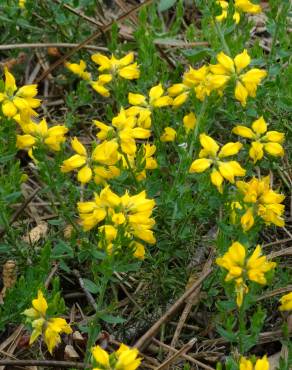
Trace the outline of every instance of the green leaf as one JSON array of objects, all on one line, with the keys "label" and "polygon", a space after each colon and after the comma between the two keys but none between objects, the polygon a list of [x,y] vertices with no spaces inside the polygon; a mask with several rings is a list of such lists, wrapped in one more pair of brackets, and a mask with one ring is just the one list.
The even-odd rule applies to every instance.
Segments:
[{"label": "green leaf", "polygon": [[64,257],[72,257],[74,256],[72,248],[62,240],[59,240],[58,245],[57,243],[53,250],[52,257],[54,259],[56,259]]},{"label": "green leaf", "polygon": [[113,324],[117,324],[124,323],[126,320],[118,316],[115,316],[107,314],[101,314],[100,313],[99,318],[108,323]]},{"label": "green leaf", "polygon": [[237,341],[237,335],[234,333],[230,331],[228,331],[219,326],[217,328],[218,333],[224,338],[230,342],[232,343]]},{"label": "green leaf", "polygon": [[84,278],[83,280],[85,288],[91,293],[95,294],[99,292],[99,287],[92,281],[88,279]]},{"label": "green leaf", "polygon": [[173,6],[177,1],[178,0],[160,0],[159,4],[158,5],[158,11],[162,12],[167,10]]}]

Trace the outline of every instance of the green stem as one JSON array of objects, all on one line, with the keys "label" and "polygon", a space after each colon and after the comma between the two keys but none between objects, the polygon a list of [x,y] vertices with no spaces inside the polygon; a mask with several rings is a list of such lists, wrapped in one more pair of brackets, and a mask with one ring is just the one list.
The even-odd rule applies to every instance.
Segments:
[{"label": "green stem", "polygon": [[101,310],[103,305],[104,297],[106,292],[107,286],[110,280],[111,279],[107,276],[104,276],[104,278],[102,280],[100,292],[97,304],[99,309]]},{"label": "green stem", "polygon": [[244,338],[246,331],[246,323],[245,310],[242,305],[239,309],[239,347],[239,353],[242,354],[244,353]]},{"label": "green stem", "polygon": [[192,158],[193,153],[194,145],[197,140],[197,138],[199,131],[201,121],[206,111],[208,103],[208,98],[206,97],[203,102],[201,106],[201,107],[194,131],[193,130],[193,135],[190,146],[189,153],[189,157]]},{"label": "green stem", "polygon": [[139,184],[134,172],[134,171],[131,165],[127,154],[123,152],[121,153],[123,154],[126,161],[127,165],[132,177],[137,189],[139,188]]},{"label": "green stem", "polygon": [[219,37],[224,50],[227,55],[231,56],[231,53],[228,45],[225,39],[225,37],[221,27],[219,23],[214,19],[213,19],[216,30]]}]

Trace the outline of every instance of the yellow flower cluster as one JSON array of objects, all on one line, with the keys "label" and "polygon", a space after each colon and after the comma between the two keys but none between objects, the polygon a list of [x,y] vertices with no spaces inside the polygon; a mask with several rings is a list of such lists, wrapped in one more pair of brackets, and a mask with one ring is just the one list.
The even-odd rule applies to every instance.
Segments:
[{"label": "yellow flower cluster", "polygon": [[4,92],[0,92],[0,103],[2,103],[2,112],[6,117],[14,119],[19,125],[23,133],[22,135],[17,135],[16,142],[16,146],[18,149],[27,150],[30,157],[34,159],[32,151],[37,146],[44,145],[49,149],[53,151],[60,151],[61,147],[61,144],[65,142],[65,135],[69,129],[62,125],[56,125],[49,128],[45,118],[38,122],[34,119],[38,114],[34,109],[40,106],[42,100],[35,98],[37,91],[37,84],[23,86],[18,89],[13,75],[5,67],[4,72],[5,77],[4,88]]},{"label": "yellow flower cluster", "polygon": [[99,235],[106,241],[106,245],[99,244],[111,253],[116,241],[119,248],[120,246],[119,230],[127,239],[127,244],[133,249],[135,257],[143,259],[145,253],[143,244],[135,240],[138,239],[153,245],[156,241],[152,229],[155,223],[154,219],[151,216],[155,204],[154,200],[146,199],[146,192],[143,191],[136,195],[130,196],[128,192],[120,197],[112,191],[108,185],[99,194],[95,194],[94,200],[87,202],[80,202],[77,204],[83,230],[88,231],[92,229],[101,222],[104,221],[104,225],[99,227]]},{"label": "yellow flower cluster", "polygon": [[92,61],[99,66],[98,71],[103,73],[99,75],[97,80],[93,80],[91,75],[92,74],[86,71],[86,64],[82,59],[79,63],[70,63],[68,62],[64,65],[72,72],[89,83],[95,91],[104,97],[110,97],[110,91],[106,84],[110,83],[117,75],[121,77],[128,80],[138,79],[140,75],[140,71],[138,66],[136,62],[134,62],[134,53],[132,52],[120,59],[116,58],[113,54],[109,59],[107,56],[98,53],[91,56]]},{"label": "yellow flower cluster", "polygon": [[33,110],[41,105],[41,100],[34,98],[37,94],[37,85],[25,85],[18,89],[16,85],[15,79],[13,75],[12,75],[5,66],[4,73],[5,76],[4,91],[0,93],[0,103],[2,103],[2,111],[5,116],[10,118],[16,116],[18,112],[20,114],[24,111],[28,111],[30,115],[35,116],[38,114]]},{"label": "yellow flower cluster", "polygon": [[239,370],[269,370],[269,362],[266,355],[261,359],[257,359],[254,365],[251,360],[244,358],[243,356],[240,360],[239,366]]},{"label": "yellow flower cluster", "polygon": [[234,184],[234,176],[245,176],[245,171],[240,165],[237,161],[225,161],[224,158],[232,156],[238,153],[242,147],[242,144],[238,142],[232,142],[225,144],[220,150],[220,148],[216,141],[209,136],[205,134],[200,134],[200,141],[202,148],[199,154],[199,158],[192,162],[189,171],[191,173],[199,173],[203,172],[211,167],[212,169],[210,176],[212,184],[213,184],[217,187],[218,191],[222,193],[223,189],[222,186],[224,179]]},{"label": "yellow flower cluster", "polygon": [[217,64],[211,64],[208,66],[203,66],[197,70],[190,67],[189,71],[185,72],[182,83],[175,84],[168,89],[169,95],[176,98],[178,102],[176,106],[183,104],[187,99],[190,90],[193,89],[197,98],[202,101],[214,91],[216,91],[221,95],[227,84],[231,81],[235,82],[235,91],[234,89],[235,98],[245,107],[248,96],[255,97],[258,85],[260,84],[263,78],[267,75],[267,71],[256,68],[253,68],[242,74],[243,70],[247,68],[251,61],[250,57],[246,49],[241,53],[236,55],[234,59],[222,52],[217,55]]},{"label": "yellow flower cluster", "polygon": [[96,135],[99,140],[102,141],[110,139],[115,139],[119,146],[120,152],[129,155],[135,155],[137,148],[135,139],[148,139],[151,135],[151,130],[145,128],[139,127],[137,120],[135,116],[128,116],[126,111],[122,108],[117,116],[112,119],[112,125],[108,125],[96,120],[93,122],[100,131]]},{"label": "yellow flower cluster", "polygon": [[82,185],[90,182],[94,173],[94,180],[97,185],[120,175],[120,170],[116,165],[119,159],[118,147],[118,143],[113,140],[105,141],[95,147],[90,157],[84,145],[75,136],[71,141],[71,145],[76,154],[63,161],[61,168],[61,172],[65,173],[73,171],[77,169],[78,171],[77,179]]},{"label": "yellow flower cluster", "polygon": [[216,259],[216,263],[228,271],[225,281],[235,280],[237,300],[237,304],[239,307],[242,305],[244,294],[248,292],[248,288],[246,284],[246,279],[262,285],[266,285],[265,273],[276,267],[276,263],[267,261],[266,256],[261,256],[261,247],[258,245],[248,259],[246,257],[246,248],[240,242],[234,242],[223,256]]},{"label": "yellow flower cluster", "polygon": [[32,322],[33,331],[30,338],[30,345],[41,335],[43,335],[44,342],[45,342],[51,355],[53,350],[61,341],[60,333],[68,334],[72,333],[72,329],[65,319],[61,318],[47,318],[47,313],[48,305],[46,300],[43,295],[42,291],[38,290],[38,298],[32,300],[32,307],[26,310],[22,313]]},{"label": "yellow flower cluster", "polygon": [[[120,168],[129,168],[136,171],[136,176],[138,180],[146,179],[146,170],[157,168],[157,163],[153,156],[156,150],[155,146],[148,143],[141,145],[141,153],[139,150],[139,164],[135,163],[137,151],[136,139],[145,139],[149,138],[151,134],[151,130],[144,128],[138,126],[138,119],[134,116],[128,116],[126,111],[122,108],[118,115],[112,119],[112,124],[109,125],[97,120],[92,121],[99,130],[96,136],[99,141],[90,155],[88,153],[84,145],[75,137],[71,142],[72,148],[76,154],[64,161],[61,167],[61,171],[65,173],[78,169],[77,180],[83,184],[88,183],[93,177],[96,184],[105,183],[109,180],[120,175]],[[139,166],[139,170],[135,169]]]},{"label": "yellow flower cluster", "polygon": [[285,196],[274,191],[270,187],[270,178],[268,175],[262,179],[252,178],[249,182],[237,181],[236,185],[241,195],[242,195],[243,207],[239,204],[236,208],[240,209],[244,208],[245,212],[240,219],[243,230],[248,232],[254,224],[256,216],[262,218],[267,225],[274,224],[282,228],[285,224],[283,216],[285,206],[281,204],[285,198]]},{"label": "yellow flower cluster", "polygon": [[17,135],[16,147],[19,149],[29,150],[28,151],[29,156],[34,159],[32,149],[36,146],[43,144],[51,150],[54,151],[60,151],[61,145],[66,140],[64,135],[68,132],[68,128],[62,125],[56,125],[49,128],[44,117],[38,124],[30,119],[27,122],[22,119],[20,115],[18,115],[13,118],[19,123],[24,135]]},{"label": "yellow flower cluster", "polygon": [[141,362],[141,358],[138,357],[139,351],[135,348],[131,348],[123,344],[121,344],[118,350],[114,352],[109,355],[106,351],[99,346],[92,347],[92,352],[94,365],[93,370],[136,370],[139,366]]},{"label": "yellow flower cluster", "polygon": [[131,93],[128,94],[128,101],[133,106],[127,109],[127,114],[131,116],[139,116],[139,126],[147,128],[151,126],[151,116],[153,108],[159,108],[169,106],[173,104],[173,99],[169,96],[164,94],[164,90],[161,84],[152,87],[149,91],[149,99],[145,96],[141,94]]},{"label": "yellow flower cluster", "polygon": [[263,117],[261,117],[252,123],[251,128],[245,126],[239,125],[233,128],[232,132],[237,135],[244,138],[252,140],[251,145],[249,152],[250,159],[253,159],[254,163],[262,159],[264,155],[264,151],[273,156],[278,157],[284,155],[284,150],[281,144],[284,140],[285,135],[283,133],[276,131],[267,131],[267,125]]},{"label": "yellow flower cluster", "polygon": [[[240,21],[240,13],[244,13],[257,14],[261,12],[262,10],[260,5],[254,4],[251,1],[247,0],[235,0],[234,5],[235,11],[233,15],[233,19],[237,25]],[[221,22],[227,18],[228,14],[229,3],[227,1],[217,0],[217,4],[221,7],[222,11],[220,15],[216,16],[216,21]]]}]

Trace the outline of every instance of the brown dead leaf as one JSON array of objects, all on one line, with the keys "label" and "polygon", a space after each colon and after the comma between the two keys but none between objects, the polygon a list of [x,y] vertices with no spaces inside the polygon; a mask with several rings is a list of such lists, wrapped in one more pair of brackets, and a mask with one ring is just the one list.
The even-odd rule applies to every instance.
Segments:
[{"label": "brown dead leaf", "polygon": [[4,304],[3,300],[5,297],[6,290],[13,287],[15,285],[17,277],[17,267],[16,262],[12,260],[8,260],[3,266],[3,274],[2,272],[3,280],[3,288],[0,294],[0,304]]},{"label": "brown dead leaf", "polygon": [[74,331],[72,335],[73,341],[80,342],[84,343],[82,342],[84,342],[84,338],[80,332],[78,331]]},{"label": "brown dead leaf", "polygon": [[279,364],[280,358],[282,358],[286,360],[288,359],[288,350],[287,346],[282,346],[282,347],[281,351],[278,352],[273,355],[268,357],[269,365],[269,370],[275,370],[279,368]]},{"label": "brown dead leaf", "polygon": [[67,360],[74,360],[79,359],[80,356],[79,355],[76,351],[72,345],[66,345],[64,353],[64,358]]},{"label": "brown dead leaf", "polygon": [[64,238],[66,239],[70,239],[73,231],[73,226],[71,224],[67,224],[69,225],[66,225],[63,231]]},{"label": "brown dead leaf", "polygon": [[59,48],[53,47],[48,47],[48,50],[47,48],[48,55],[55,57],[60,57],[61,55],[58,49]]},{"label": "brown dead leaf", "polygon": [[40,239],[45,237],[47,235],[48,229],[48,225],[46,222],[42,221],[37,225],[37,226],[32,229],[29,233],[22,238],[23,241],[30,244],[34,244],[40,240]]}]

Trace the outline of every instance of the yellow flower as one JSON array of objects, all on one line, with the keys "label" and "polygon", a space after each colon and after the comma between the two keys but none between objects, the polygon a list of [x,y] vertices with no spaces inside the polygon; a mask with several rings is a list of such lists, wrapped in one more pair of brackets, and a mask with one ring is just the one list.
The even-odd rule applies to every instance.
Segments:
[{"label": "yellow flower", "polygon": [[112,79],[112,75],[110,74],[102,74],[101,76],[100,74],[98,78],[95,82],[94,80],[90,81],[90,84],[93,89],[98,93],[104,97],[108,97],[110,96],[110,92],[108,88],[104,86],[113,80]]},{"label": "yellow flower", "polygon": [[[117,236],[117,227],[122,224],[126,233],[127,238],[131,238],[133,242],[137,238],[146,242],[153,245],[156,241],[152,229],[155,224],[154,220],[151,216],[155,204],[154,200],[146,199],[146,192],[144,191],[136,195],[132,196],[127,192],[121,197],[111,191],[108,185],[98,194],[96,194],[94,200],[86,202],[79,202],[77,205],[82,226],[85,231],[92,229],[107,217],[107,224],[99,227],[100,232],[104,234],[107,242],[112,242]],[[141,246],[135,245],[138,249],[135,253],[141,257],[142,251]],[[129,243],[130,246],[134,244]]]},{"label": "yellow flower", "polygon": [[[92,353],[94,361],[94,365],[93,370],[136,370],[139,366],[141,362],[141,358],[138,358],[139,352],[136,348],[131,348],[123,344],[121,344],[118,350],[114,352],[109,355],[106,351],[99,346],[92,347]],[[98,367],[94,366],[97,365]]]},{"label": "yellow flower", "polygon": [[183,117],[183,122],[186,132],[189,133],[189,131],[193,130],[196,124],[196,117],[194,113],[192,112],[191,112]]},{"label": "yellow flower", "polygon": [[[262,10],[260,5],[253,4],[251,1],[247,0],[235,0],[234,7],[235,7],[235,11],[233,15],[233,20],[234,20],[236,24],[238,24],[240,20],[240,12],[254,14],[260,13]],[[220,15],[216,16],[216,21],[221,22],[227,18],[229,5],[227,1],[222,1],[220,0],[216,3],[221,6],[222,11]]]},{"label": "yellow flower", "polygon": [[196,96],[200,101],[204,101],[206,97],[210,95],[213,90],[217,90],[221,95],[221,90],[229,80],[229,76],[225,76],[221,74],[216,75],[210,72],[209,66],[203,66],[196,70],[189,66],[189,70],[184,73],[182,83],[178,83],[173,85],[168,88],[168,92],[170,96],[174,98],[172,105],[175,107],[179,107],[188,99],[190,91],[194,90]]},{"label": "yellow flower", "polygon": [[[114,166],[119,159],[117,150],[119,145],[113,140],[109,141],[105,141],[100,144],[92,151],[91,158],[88,156],[86,148],[76,137],[71,140],[71,145],[76,154],[63,161],[61,168],[61,172],[66,173],[78,169],[77,179],[82,184],[89,183],[93,176],[93,173],[98,174],[94,179],[96,183],[99,183],[119,175],[119,170],[114,172],[112,177],[107,171],[113,171]],[[101,168],[105,172],[104,177]]]},{"label": "yellow flower", "polygon": [[279,308],[280,311],[288,311],[292,310],[292,292],[289,293],[281,297],[280,302],[281,304]]},{"label": "yellow flower", "polygon": [[221,22],[227,18],[228,2],[226,1],[217,0],[216,3],[221,6],[221,11],[222,11],[220,15],[216,16],[216,20],[219,22]]},{"label": "yellow flower", "polygon": [[211,94],[212,89],[210,81],[210,77],[209,68],[206,66],[202,66],[202,67],[196,70],[191,67],[190,66],[188,71],[184,73],[183,78],[183,83],[187,89],[194,89],[196,97],[201,101],[204,101],[205,98]]},{"label": "yellow flower", "polygon": [[248,96],[255,97],[257,88],[263,78],[267,75],[266,71],[255,68],[251,69],[245,73],[241,72],[251,63],[251,59],[246,49],[241,53],[239,54],[233,59],[221,51],[217,56],[218,63],[213,65],[211,64],[209,68],[213,75],[209,77],[209,82],[212,90],[222,90],[232,77],[236,80],[235,93],[235,98],[245,107]]},{"label": "yellow flower", "polygon": [[249,181],[250,182],[238,181],[237,180],[236,185],[239,191],[243,196],[243,201],[248,208],[246,212],[241,219],[241,223],[244,230],[247,231],[254,225],[254,215],[257,215],[263,219],[266,224],[275,224],[276,226],[283,227],[285,223],[282,217],[285,207],[281,204],[285,198],[285,196],[276,192],[271,189],[269,184],[270,180],[269,175],[261,180],[254,178]]},{"label": "yellow flower", "polygon": [[93,62],[99,65],[98,69],[100,72],[107,71],[112,75],[116,75],[116,74],[125,79],[130,79],[128,80],[137,79],[140,77],[140,71],[137,63],[134,63],[134,53],[132,52],[122,58],[118,60],[113,54],[110,59],[106,56],[99,53],[92,55],[91,58]]},{"label": "yellow flower", "polygon": [[111,242],[116,238],[118,231],[114,226],[110,225],[103,225],[98,228],[101,233],[104,234],[105,238],[107,242]]},{"label": "yellow flower", "polygon": [[216,259],[216,263],[228,271],[225,281],[235,280],[236,284],[237,304],[241,307],[244,293],[246,293],[248,288],[245,284],[244,280],[247,279],[262,285],[266,284],[265,273],[276,267],[276,263],[267,261],[267,257],[261,255],[261,247],[258,245],[248,259],[246,259],[246,249],[240,242],[234,242],[223,256]]},{"label": "yellow flower", "polygon": [[222,161],[224,158],[235,155],[241,150],[242,144],[238,142],[232,142],[225,144],[219,152],[219,146],[215,140],[205,134],[200,134],[200,141],[202,148],[199,154],[200,158],[192,162],[189,171],[191,173],[198,173],[203,172],[212,166],[214,166],[210,176],[212,183],[217,187],[218,191],[222,193],[222,184],[224,179],[234,184],[234,176],[245,176],[245,170],[241,167],[239,163],[235,161]]},{"label": "yellow flower", "polygon": [[253,366],[253,364],[251,360],[244,358],[246,357],[241,357],[239,365],[239,370],[269,370],[269,362],[266,355],[261,359],[258,359],[255,364],[255,366]]},{"label": "yellow flower", "polygon": [[263,117],[259,118],[252,123],[251,129],[245,126],[240,125],[233,128],[232,132],[244,138],[252,140],[251,145],[249,152],[249,156],[253,159],[254,163],[262,159],[264,155],[264,151],[273,156],[284,156],[284,150],[281,144],[284,140],[285,134],[277,131],[267,131],[267,125]]},{"label": "yellow flower", "polygon": [[34,98],[37,94],[37,85],[25,85],[18,89],[16,85],[14,76],[10,73],[5,66],[4,71],[5,79],[4,92],[0,92],[0,103],[2,103],[2,111],[5,116],[9,117],[13,117],[17,114],[25,110],[29,111],[29,115],[33,115],[35,116],[38,114],[33,110],[41,105],[41,100]]},{"label": "yellow flower", "polygon": [[261,256],[261,247],[258,245],[248,260],[246,265],[247,271],[247,275],[249,279],[250,280],[262,285],[266,285],[266,279],[264,274],[274,268],[275,268],[276,264],[275,262],[268,262],[266,256]]},{"label": "yellow flower", "polygon": [[[132,169],[136,169],[137,167],[138,172],[136,173],[136,177],[138,181],[144,180],[146,177],[146,170],[152,170],[157,168],[158,166],[156,159],[153,156],[156,150],[156,146],[148,143],[147,144],[143,144],[141,148],[142,150],[142,158],[138,153],[137,159],[139,160],[137,164],[135,162],[134,157],[131,164]],[[125,163],[125,167],[127,167],[127,163]]]},{"label": "yellow flower", "polygon": [[183,104],[185,103],[188,98],[189,94],[189,92],[184,92],[180,94],[173,99],[172,105],[174,108],[178,108],[179,107]]},{"label": "yellow flower", "polygon": [[155,205],[155,201],[151,199],[146,199],[146,193],[147,192],[143,191],[138,194],[131,197],[127,191],[121,198],[121,202],[123,209],[125,215],[129,226],[129,232],[134,236],[150,244],[155,244],[156,240],[153,233],[152,228],[155,224],[154,220],[151,216],[153,209]]},{"label": "yellow flower", "polygon": [[133,255],[138,259],[143,260],[145,256],[145,248],[143,244],[137,242],[134,242],[130,245],[133,247],[134,251]]},{"label": "yellow flower", "polygon": [[38,296],[37,298],[32,300],[32,308],[24,310],[24,314],[27,316],[34,319],[37,318],[45,317],[48,306],[46,301],[41,290],[38,290]]},{"label": "yellow flower", "polygon": [[50,353],[52,354],[54,348],[61,342],[61,340],[60,333],[71,334],[72,330],[69,324],[62,318],[49,318],[47,322],[44,331],[44,340],[47,346]]},{"label": "yellow flower", "polygon": [[244,299],[244,295],[248,293],[249,290],[246,284],[244,283],[243,278],[240,277],[235,279],[235,284],[236,302],[238,307],[241,307],[242,304]]},{"label": "yellow flower", "polygon": [[32,149],[39,143],[46,145],[50,150],[55,151],[61,151],[61,144],[66,140],[64,135],[68,132],[68,128],[62,125],[58,125],[48,128],[47,122],[44,117],[38,124],[30,120],[27,122],[22,122],[21,118],[17,115],[15,119],[20,125],[24,135],[17,135],[16,146],[19,149],[24,149],[29,151],[29,155],[33,158],[32,153]]},{"label": "yellow flower", "polygon": [[94,121],[95,125],[101,130],[97,135],[100,140],[104,140],[108,138],[115,139],[120,147],[121,152],[131,156],[135,154],[137,149],[135,139],[146,139],[150,137],[151,133],[150,129],[145,129],[141,127],[137,127],[137,121],[135,116],[127,116],[126,111],[122,108],[117,116],[112,119],[112,126],[107,125],[99,121]]},{"label": "yellow flower", "polygon": [[137,348],[130,348],[127,346],[123,344],[121,344],[120,348],[116,351],[117,361],[114,368],[116,370],[136,370],[139,366],[141,362],[141,358],[138,358],[139,352]]},{"label": "yellow flower", "polygon": [[247,0],[235,0],[235,8],[242,11],[243,12],[254,14],[260,13],[262,10],[261,6],[256,4],[253,4],[251,1]]},{"label": "yellow flower", "polygon": [[250,230],[254,224],[254,221],[253,208],[248,208],[244,215],[242,216],[240,220],[243,230],[246,231]]},{"label": "yellow flower", "polygon": [[21,9],[24,9],[25,7],[26,0],[19,0],[18,4]]},{"label": "yellow flower", "polygon": [[138,126],[145,128],[149,128],[151,125],[151,118],[152,112],[154,108],[159,108],[172,105],[173,99],[169,96],[164,94],[164,90],[161,84],[158,84],[150,89],[148,94],[148,98],[142,94],[130,93],[128,95],[128,100],[132,107],[128,108],[126,112],[129,117],[139,116],[138,121]]},{"label": "yellow flower", "polygon": [[160,140],[163,142],[171,142],[175,140],[177,134],[175,130],[173,128],[169,127],[165,127],[164,130],[163,134],[160,136]]},{"label": "yellow flower", "polygon": [[69,334],[73,332],[69,324],[62,318],[47,318],[46,313],[48,306],[47,302],[42,293],[39,289],[37,298],[32,300],[32,307],[24,311],[23,314],[29,318],[32,322],[33,331],[31,335],[29,344],[31,345],[41,335],[42,335],[50,353],[52,354],[53,350],[61,341],[60,333],[64,333]]},{"label": "yellow flower", "polygon": [[80,60],[79,64],[77,63],[72,63],[66,62],[65,65],[70,71],[77,75],[81,78],[85,80],[90,80],[91,78],[91,74],[88,72],[86,72],[86,63],[82,60]]},{"label": "yellow flower", "polygon": [[[109,368],[110,364],[109,360],[109,356],[107,352],[99,346],[96,346],[92,348],[92,354],[94,358],[94,359],[99,366],[102,366],[106,368]],[[93,368],[96,369],[98,368]]]}]

